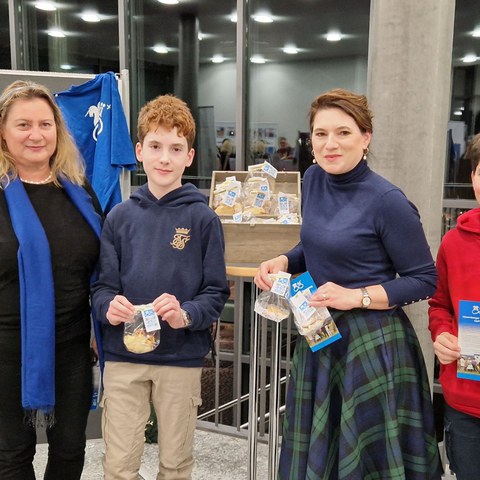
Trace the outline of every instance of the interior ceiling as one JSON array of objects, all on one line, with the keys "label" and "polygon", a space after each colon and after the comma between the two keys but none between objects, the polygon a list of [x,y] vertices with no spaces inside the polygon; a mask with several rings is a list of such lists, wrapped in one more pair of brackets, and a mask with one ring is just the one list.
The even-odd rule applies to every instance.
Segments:
[{"label": "interior ceiling", "polygon": [[[370,0],[251,0],[249,4],[253,14],[263,9],[269,11],[276,20],[268,25],[250,21],[248,26],[250,33],[249,54],[262,54],[268,62],[277,62],[368,55],[368,35],[370,8]],[[131,21],[132,33],[139,59],[161,64],[174,65],[178,63],[179,23],[181,14],[195,14],[198,18],[200,31],[204,37],[200,42],[200,63],[209,62],[213,55],[222,54],[227,60],[234,61],[236,52],[236,25],[228,19],[236,9],[236,0],[180,0],[181,4],[173,6],[164,5],[155,0],[131,1],[132,10]],[[117,14],[118,0],[78,1],[57,2],[60,6],[57,17],[68,33],[68,52],[75,55],[79,61],[81,57],[103,57],[107,59],[118,58],[118,48],[111,45],[118,40]],[[476,28],[480,28],[480,0],[456,0],[455,26],[453,60],[454,65],[462,65],[461,58],[468,53],[474,53],[480,57],[480,38],[473,38],[470,33]],[[80,19],[80,13],[86,9],[93,9],[104,15],[104,21],[96,24],[87,24]],[[37,29],[51,25],[52,12],[37,11]],[[340,42],[329,42],[323,37],[331,29],[338,29],[345,37]],[[287,55],[281,49],[288,43],[294,44],[299,50],[298,55]],[[152,47],[157,44],[165,44],[172,52],[162,55],[154,52]]]}]

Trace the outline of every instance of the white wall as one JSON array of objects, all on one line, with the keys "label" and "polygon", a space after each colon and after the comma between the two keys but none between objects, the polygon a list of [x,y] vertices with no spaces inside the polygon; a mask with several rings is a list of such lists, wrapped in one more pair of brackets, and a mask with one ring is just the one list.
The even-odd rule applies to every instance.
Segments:
[{"label": "white wall", "polygon": [[[308,131],[308,122],[307,117],[310,104],[314,97],[328,89],[342,87],[361,93],[366,93],[367,71],[367,57],[351,57],[339,59],[331,59],[320,61],[277,63],[251,66],[250,77],[250,123],[278,123],[278,134],[287,137],[292,144],[296,140],[298,131]],[[201,65],[199,75],[199,106],[214,106],[215,121],[234,122],[235,117],[236,68],[235,63]]]}]

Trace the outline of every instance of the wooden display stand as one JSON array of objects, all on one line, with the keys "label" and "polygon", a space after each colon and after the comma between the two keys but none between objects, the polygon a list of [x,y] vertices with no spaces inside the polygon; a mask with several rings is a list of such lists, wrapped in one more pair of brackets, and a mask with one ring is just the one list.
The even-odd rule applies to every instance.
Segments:
[{"label": "wooden display stand", "polygon": [[[225,240],[225,260],[227,264],[242,264],[257,265],[266,260],[286,252],[296,245],[300,239],[300,224],[269,224],[247,223],[224,223],[224,220],[231,217],[221,216]],[[300,172],[279,172],[276,178],[274,192],[293,193],[298,196],[299,216],[301,222],[301,205]],[[241,171],[213,171],[210,194],[210,206],[213,206],[213,193],[217,185],[223,182],[228,177],[235,176],[237,180],[243,182],[246,178],[249,172]],[[262,218],[269,218],[265,214]]]}]

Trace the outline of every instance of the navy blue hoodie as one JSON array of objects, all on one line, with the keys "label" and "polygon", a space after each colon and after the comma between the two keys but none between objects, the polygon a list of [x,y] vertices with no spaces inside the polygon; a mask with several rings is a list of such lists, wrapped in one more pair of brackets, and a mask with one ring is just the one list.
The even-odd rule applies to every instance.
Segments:
[{"label": "navy blue hoodie", "polygon": [[[114,207],[106,219],[101,239],[99,280],[94,284],[92,302],[97,318],[103,325],[103,345],[105,360],[137,363],[192,367],[202,365],[211,345],[209,326],[218,319],[229,294],[224,257],[224,242],[222,226],[217,215],[208,207],[206,197],[193,185],[187,184],[158,199],[152,195],[145,184],[133,193],[129,199]],[[180,301],[181,307],[191,315],[192,325],[187,329],[173,329],[161,319],[160,345],[151,353],[137,354],[127,351],[123,343],[123,325],[111,326],[105,316],[110,302],[117,294],[124,295],[133,305],[150,303],[163,293],[172,294]]]}]

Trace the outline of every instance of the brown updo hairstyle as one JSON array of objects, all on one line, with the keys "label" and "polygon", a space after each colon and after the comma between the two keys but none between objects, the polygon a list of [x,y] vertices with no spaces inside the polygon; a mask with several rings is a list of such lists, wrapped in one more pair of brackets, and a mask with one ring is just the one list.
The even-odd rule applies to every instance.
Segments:
[{"label": "brown updo hairstyle", "polygon": [[316,97],[312,103],[309,114],[309,119],[310,131],[312,134],[314,119],[317,112],[324,109],[335,108],[340,109],[352,118],[356,123],[362,133],[373,133],[373,128],[372,123],[373,115],[369,108],[366,96],[357,94],[344,89],[332,89]]}]

